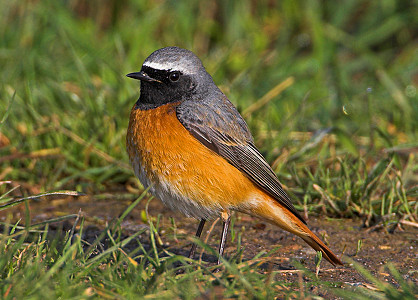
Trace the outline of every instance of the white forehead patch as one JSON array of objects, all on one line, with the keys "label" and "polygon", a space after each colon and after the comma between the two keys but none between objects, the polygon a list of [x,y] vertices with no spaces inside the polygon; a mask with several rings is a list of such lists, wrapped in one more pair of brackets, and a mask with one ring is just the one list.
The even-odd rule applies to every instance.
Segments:
[{"label": "white forehead patch", "polygon": [[179,71],[185,74],[189,74],[192,73],[190,69],[183,67],[179,64],[174,66],[172,63],[162,63],[149,61],[145,61],[143,65],[144,66],[158,70],[163,70],[168,71],[172,70],[175,71]]}]

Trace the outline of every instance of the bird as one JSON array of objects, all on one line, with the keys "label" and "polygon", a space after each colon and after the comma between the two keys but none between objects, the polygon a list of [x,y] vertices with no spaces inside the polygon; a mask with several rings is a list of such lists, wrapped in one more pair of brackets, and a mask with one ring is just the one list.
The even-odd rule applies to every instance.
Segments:
[{"label": "bird", "polygon": [[[127,77],[140,80],[140,96],[131,110],[126,139],[126,147],[130,162],[136,176],[144,187],[149,189],[149,193],[159,199],[174,212],[180,212],[187,216],[200,220],[196,235],[199,239],[207,220],[219,217],[224,221],[219,248],[218,265],[224,252],[232,212],[236,211],[260,218],[300,237],[315,250],[322,252],[322,256],[333,265],[343,265],[342,261],[307,227],[307,223],[294,206],[275,173],[255,145],[253,137],[246,123],[236,108],[217,86],[199,58],[190,50],[172,46],[159,49],[150,54],[145,60],[140,71],[127,74]],[[188,256],[192,259],[197,247],[194,242]]]}]

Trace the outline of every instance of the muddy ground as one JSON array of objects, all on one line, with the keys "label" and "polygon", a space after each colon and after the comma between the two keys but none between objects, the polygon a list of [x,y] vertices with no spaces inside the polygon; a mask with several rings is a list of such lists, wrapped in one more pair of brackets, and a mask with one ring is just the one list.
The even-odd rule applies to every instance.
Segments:
[{"label": "muddy ground", "polygon": [[[398,285],[396,281],[384,266],[388,262],[392,263],[405,279],[418,283],[418,271],[417,229],[409,226],[396,227],[393,234],[381,227],[364,228],[362,219],[328,219],[310,216],[308,220],[308,225],[312,231],[323,239],[338,256],[344,255],[358,262],[374,275],[382,280]],[[242,232],[243,260],[250,259],[261,251],[269,251],[279,246],[275,254],[271,255],[269,261],[256,266],[261,273],[271,269],[279,271],[276,280],[288,282],[297,282],[301,276],[296,270],[294,262],[298,262],[313,272],[315,271],[315,252],[299,238],[261,220],[242,214],[236,214],[233,228],[236,237]],[[85,239],[94,239],[104,227],[106,223],[119,216],[132,202],[132,196],[126,193],[124,199],[117,199],[117,193],[94,198],[86,196],[76,198],[70,197],[59,199],[46,199],[31,202],[30,207],[31,218],[34,223],[58,216],[78,213],[80,209],[86,220]],[[153,198],[148,205],[149,215],[154,218],[161,214],[160,234],[164,247],[174,253],[187,255],[190,248],[190,241],[185,237],[194,235],[199,221],[186,218],[165,208],[159,200]],[[348,264],[336,268],[323,260],[319,277],[321,281],[335,282],[337,286],[362,286],[373,288],[366,279]],[[127,236],[148,225],[143,216],[147,206],[147,199],[144,199],[127,217],[122,225]],[[222,224],[218,221],[213,228],[208,241],[214,248],[218,246]],[[225,253],[227,257],[234,256],[236,248],[236,239],[232,242],[230,233]],[[12,219],[24,218],[24,204],[8,211],[13,215]],[[208,221],[201,237],[206,238],[214,221]],[[215,264],[215,256],[204,255],[202,259]],[[144,244],[148,244],[148,236],[145,234],[140,237]],[[7,216],[2,211],[0,219],[5,220]],[[170,217],[174,217],[175,223],[174,229]],[[195,258],[198,258],[201,249],[198,248]],[[310,281],[309,277],[304,277],[304,281]],[[359,240],[362,244],[358,250]],[[311,285],[311,290],[316,288]],[[71,226],[71,222],[65,226]]]}]

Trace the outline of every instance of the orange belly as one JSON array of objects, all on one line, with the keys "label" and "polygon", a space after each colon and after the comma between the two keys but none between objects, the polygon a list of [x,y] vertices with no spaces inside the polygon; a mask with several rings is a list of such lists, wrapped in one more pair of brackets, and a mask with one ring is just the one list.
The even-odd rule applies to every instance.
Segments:
[{"label": "orange belly", "polygon": [[149,191],[172,209],[181,211],[188,216],[198,218],[208,218],[218,216],[220,212],[230,209],[240,210],[251,204],[253,200],[257,202],[258,194],[258,188],[238,170],[221,157],[204,146],[189,133],[177,119],[175,111],[176,104],[167,104],[154,109],[142,111],[134,107],[131,112],[127,138],[127,150],[136,175],[145,187],[151,186]]}]

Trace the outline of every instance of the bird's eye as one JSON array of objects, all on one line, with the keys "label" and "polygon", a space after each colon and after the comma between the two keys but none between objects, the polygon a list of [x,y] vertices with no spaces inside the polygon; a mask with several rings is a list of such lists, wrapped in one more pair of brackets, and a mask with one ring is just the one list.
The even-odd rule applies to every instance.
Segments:
[{"label": "bird's eye", "polygon": [[180,76],[180,72],[176,71],[172,72],[169,75],[169,77],[170,81],[175,82],[179,80]]}]

